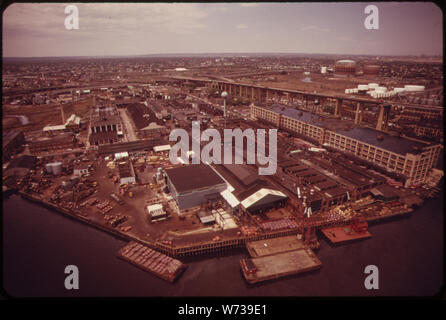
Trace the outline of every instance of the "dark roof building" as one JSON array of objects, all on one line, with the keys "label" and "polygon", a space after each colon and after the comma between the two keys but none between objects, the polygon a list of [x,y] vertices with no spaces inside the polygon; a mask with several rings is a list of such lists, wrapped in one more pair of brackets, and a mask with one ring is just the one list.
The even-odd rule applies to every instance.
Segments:
[{"label": "dark roof building", "polygon": [[218,198],[220,197],[220,192],[224,191],[227,187],[226,183],[210,166],[203,164],[196,164],[168,169],[166,171],[166,179],[167,185],[171,193],[177,204],[180,211],[201,205],[201,204],[214,196]]}]

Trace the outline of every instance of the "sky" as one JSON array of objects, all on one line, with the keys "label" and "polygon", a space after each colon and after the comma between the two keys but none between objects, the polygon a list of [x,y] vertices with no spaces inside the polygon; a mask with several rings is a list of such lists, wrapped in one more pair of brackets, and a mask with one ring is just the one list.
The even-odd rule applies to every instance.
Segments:
[{"label": "sky", "polygon": [[[78,3],[11,4],[3,13],[3,57],[29,57],[135,55],[172,53],[299,53],[395,55],[443,55],[442,10],[434,4],[428,2],[348,3],[313,3]],[[379,30],[369,30],[365,28],[364,21],[368,15],[363,10],[370,4],[376,5],[379,11]],[[64,22],[68,15],[64,12],[66,5],[76,5],[79,13],[79,29],[67,30]]]}]

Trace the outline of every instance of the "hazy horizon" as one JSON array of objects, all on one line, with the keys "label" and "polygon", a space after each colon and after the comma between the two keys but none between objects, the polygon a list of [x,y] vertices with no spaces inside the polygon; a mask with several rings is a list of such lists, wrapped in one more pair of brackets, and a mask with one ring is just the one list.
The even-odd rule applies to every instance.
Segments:
[{"label": "hazy horizon", "polygon": [[[273,54],[401,56],[441,56],[443,52],[442,10],[433,3],[414,2],[364,3],[134,3],[130,4],[102,3],[74,3],[79,9],[79,30],[66,30],[64,24],[66,16],[64,8],[72,3],[55,3],[51,4],[17,3],[10,5],[3,13],[3,58],[94,57],[113,57],[163,55]],[[379,30],[369,30],[364,27],[364,21],[367,16],[364,12],[365,6],[375,4],[379,9]]]}]

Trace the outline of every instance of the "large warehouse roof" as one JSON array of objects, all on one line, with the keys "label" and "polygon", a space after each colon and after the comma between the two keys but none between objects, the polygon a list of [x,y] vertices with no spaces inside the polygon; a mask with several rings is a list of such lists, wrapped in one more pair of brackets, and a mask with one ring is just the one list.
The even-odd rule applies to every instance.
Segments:
[{"label": "large warehouse roof", "polygon": [[167,175],[177,191],[179,193],[202,188],[223,184],[226,182],[209,166],[204,164],[194,164],[170,169],[166,169],[166,175]]},{"label": "large warehouse roof", "polygon": [[[390,151],[399,154],[404,155],[407,153],[411,153],[415,154],[419,152],[424,147],[428,146],[427,144],[405,138],[395,136],[379,131],[369,128],[364,128],[353,128],[347,131],[337,131],[336,133],[373,145]],[[378,140],[378,135],[383,137],[382,141]],[[418,147],[418,151],[414,149]]]},{"label": "large warehouse roof", "polygon": [[277,190],[267,189],[268,188],[263,188],[261,189],[244,200],[241,203],[244,208],[248,208],[250,207],[259,201],[263,199],[268,196],[272,196],[271,202],[272,201],[273,202],[280,198],[287,198],[287,196],[283,193]]}]

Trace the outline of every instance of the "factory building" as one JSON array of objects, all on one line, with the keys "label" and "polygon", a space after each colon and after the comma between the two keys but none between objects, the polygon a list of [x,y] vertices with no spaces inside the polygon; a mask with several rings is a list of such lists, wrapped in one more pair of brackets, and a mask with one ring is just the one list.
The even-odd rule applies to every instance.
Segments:
[{"label": "factory building", "polygon": [[154,139],[159,140],[164,132],[166,132],[166,127],[164,126],[159,125],[155,122],[151,122],[149,125],[143,128],[139,131],[142,138],[145,139]]},{"label": "factory building", "polygon": [[90,133],[89,139],[90,145],[94,145],[97,146],[110,144],[117,143],[119,139],[118,140],[118,135],[116,131],[105,131],[103,132],[94,132]]},{"label": "factory building", "polygon": [[118,167],[120,180],[120,184],[127,184],[136,183],[135,171],[134,170],[132,163],[129,161],[126,161],[118,163]]},{"label": "factory building", "polygon": [[220,192],[224,191],[227,187],[226,183],[210,166],[202,164],[196,164],[168,169],[166,169],[166,183],[170,191],[173,198],[176,202],[180,211],[198,206],[212,197],[220,197]]},{"label": "factory building", "polygon": [[106,107],[102,106],[93,110],[91,117],[90,131],[91,133],[108,132],[115,132],[119,135],[122,135],[122,126],[118,111],[115,107]]},{"label": "factory building", "polygon": [[4,162],[10,159],[12,155],[13,155],[21,151],[22,151],[24,142],[25,144],[25,139],[24,135],[22,131],[11,131],[4,135],[2,140],[3,144],[2,157]]},{"label": "factory building", "polygon": [[38,140],[34,140],[29,142],[29,151],[34,154],[41,152],[46,152],[62,150],[73,149],[77,147],[77,141],[75,137],[71,134],[61,134],[53,138],[50,138]]},{"label": "factory building", "polygon": [[268,211],[275,208],[281,207],[287,202],[288,197],[280,191],[274,189],[267,181],[263,179],[255,172],[251,170],[248,166],[241,164],[221,164],[214,167],[217,171],[228,184],[228,188],[220,194],[226,200],[231,207],[237,209],[239,205],[244,209],[254,214]]},{"label": "factory building", "polygon": [[274,124],[279,128],[286,129],[304,136],[308,139],[316,141],[320,144],[351,155],[355,157],[378,166],[390,172],[394,172],[405,177],[405,187],[423,183],[431,168],[436,165],[441,150],[441,146],[437,144],[433,145],[390,135],[383,132],[368,128],[355,128],[350,130],[332,131],[325,128],[319,119],[313,119],[311,114],[289,108],[284,106],[274,105],[269,109],[252,105],[251,110],[252,117],[265,120]]}]

